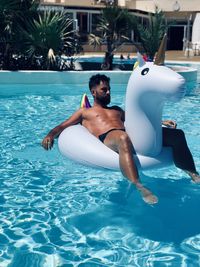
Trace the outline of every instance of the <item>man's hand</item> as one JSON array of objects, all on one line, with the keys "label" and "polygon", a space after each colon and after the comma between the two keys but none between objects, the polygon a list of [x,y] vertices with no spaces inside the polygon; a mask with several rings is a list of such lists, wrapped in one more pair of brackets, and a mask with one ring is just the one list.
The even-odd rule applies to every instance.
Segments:
[{"label": "man's hand", "polygon": [[167,127],[172,128],[176,128],[177,127],[177,123],[175,121],[171,120],[164,120],[166,121],[162,121],[162,124]]},{"label": "man's hand", "polygon": [[43,139],[43,140],[41,144],[44,148],[44,149],[49,150],[53,147],[54,142],[54,138],[52,136],[48,135]]}]

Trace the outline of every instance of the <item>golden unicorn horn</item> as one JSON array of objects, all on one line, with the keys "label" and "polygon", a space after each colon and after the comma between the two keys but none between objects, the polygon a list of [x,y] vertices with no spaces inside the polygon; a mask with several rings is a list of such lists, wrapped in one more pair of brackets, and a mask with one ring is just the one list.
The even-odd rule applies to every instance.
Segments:
[{"label": "golden unicorn horn", "polygon": [[165,33],[162,40],[160,44],[160,46],[156,55],[156,57],[154,61],[154,64],[159,65],[164,65],[165,57],[165,53],[167,42],[167,34]]}]

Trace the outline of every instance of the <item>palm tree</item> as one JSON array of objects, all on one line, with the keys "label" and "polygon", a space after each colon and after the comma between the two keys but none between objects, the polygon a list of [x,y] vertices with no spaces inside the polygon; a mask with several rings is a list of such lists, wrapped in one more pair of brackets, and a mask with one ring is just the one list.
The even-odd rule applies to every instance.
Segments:
[{"label": "palm tree", "polygon": [[0,68],[13,70],[14,69],[34,68],[47,69],[60,69],[66,67],[64,62],[61,58],[61,53],[67,51],[68,54],[75,53],[79,46],[78,38],[72,30],[72,20],[68,18],[64,12],[55,12],[51,11],[43,12],[38,10],[40,0],[0,0]]},{"label": "palm tree", "polygon": [[18,27],[24,24],[28,17],[29,18],[36,15],[37,9],[39,2],[38,0],[1,0],[0,3],[0,50],[2,66],[3,68],[8,69],[10,68],[13,60],[12,56],[17,52],[18,44]]},{"label": "palm tree", "polygon": [[140,41],[146,53],[150,60],[153,60],[155,54],[158,50],[161,41],[163,37],[167,30],[167,26],[165,17],[164,16],[163,12],[158,10],[158,7],[156,7],[154,16],[152,13],[149,17],[149,22],[146,27],[139,23],[137,25],[137,33],[139,36]]},{"label": "palm tree", "polygon": [[42,59],[42,69],[59,69],[60,57],[61,54],[64,50],[66,48],[72,47],[74,39],[73,37],[74,31],[72,30],[72,26],[73,20],[68,18],[65,12],[59,12],[50,11],[39,14],[38,18],[30,21],[26,24],[26,29],[22,29],[21,33],[21,37],[23,41],[23,50],[29,59],[30,58],[32,61],[32,65],[40,56]]},{"label": "palm tree", "polygon": [[131,21],[131,15],[129,14],[127,9],[123,9],[118,7],[119,6],[113,5],[114,6],[107,5],[102,11],[101,17],[99,22],[97,26],[97,30],[99,33],[98,35],[90,34],[89,39],[89,43],[95,46],[102,45],[100,44],[106,43],[106,51],[103,65],[103,69],[107,69],[112,70],[113,55],[116,50],[124,43],[122,42],[129,40],[129,39],[126,34],[128,33]]}]

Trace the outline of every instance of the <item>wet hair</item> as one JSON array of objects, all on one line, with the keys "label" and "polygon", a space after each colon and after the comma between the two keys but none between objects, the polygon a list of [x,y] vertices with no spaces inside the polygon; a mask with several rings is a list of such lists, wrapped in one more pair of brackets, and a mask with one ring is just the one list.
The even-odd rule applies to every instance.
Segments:
[{"label": "wet hair", "polygon": [[96,86],[100,84],[101,80],[103,82],[105,82],[109,84],[110,80],[110,78],[105,75],[101,74],[98,74],[94,75],[90,78],[89,83],[89,87],[90,91]]}]

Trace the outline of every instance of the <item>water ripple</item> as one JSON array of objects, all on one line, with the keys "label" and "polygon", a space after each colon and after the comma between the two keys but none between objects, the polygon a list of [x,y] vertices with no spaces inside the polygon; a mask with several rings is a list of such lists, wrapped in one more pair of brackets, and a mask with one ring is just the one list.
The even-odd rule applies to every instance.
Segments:
[{"label": "water ripple", "polygon": [[[53,86],[47,85],[41,95],[39,86],[32,87],[33,92],[26,94],[26,89],[22,87],[16,89],[16,95],[9,93],[0,97],[0,129],[2,134],[0,138],[1,157],[0,164],[0,182],[1,186],[0,197],[0,267],[7,267],[66,267],[107,267],[111,266],[122,267],[152,267],[174,266],[180,267],[199,266],[200,236],[198,205],[199,201],[199,187],[188,182],[185,173],[174,168],[166,171],[154,170],[142,176],[143,181],[159,195],[160,203],[155,207],[150,207],[142,202],[137,191],[133,188],[129,190],[129,184],[119,172],[103,171],[81,166],[62,157],[59,153],[56,144],[52,152],[47,152],[42,149],[40,144],[42,139],[50,129],[68,117],[79,105],[79,95],[85,90],[81,86],[72,90],[66,96],[66,86],[59,86],[59,92],[55,93]],[[200,169],[199,145],[200,141],[200,126],[199,117],[200,111],[199,94],[193,93],[184,98],[182,102],[171,105],[167,104],[165,110],[166,118],[176,119],[178,126],[184,129],[198,169]],[[113,97],[113,103],[123,104],[123,95],[118,87]]]}]

